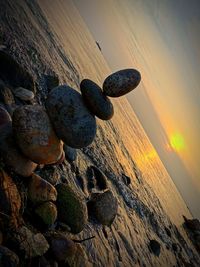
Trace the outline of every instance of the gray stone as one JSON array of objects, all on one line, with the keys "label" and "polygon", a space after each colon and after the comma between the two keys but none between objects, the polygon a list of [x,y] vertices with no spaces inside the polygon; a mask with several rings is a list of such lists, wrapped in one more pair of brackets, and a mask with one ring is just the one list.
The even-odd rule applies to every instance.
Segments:
[{"label": "gray stone", "polygon": [[80,148],[85,147],[92,143],[96,133],[96,123],[95,118],[88,110],[84,104],[83,100],[80,94],[75,90],[68,86],[64,85],[55,88],[50,92],[46,102],[46,107],[52,123],[58,137],[63,140],[65,144],[71,147],[76,148]]},{"label": "gray stone", "polygon": [[24,101],[29,101],[33,99],[34,98],[34,94],[33,92],[22,87],[17,87],[19,88],[15,88],[13,91],[14,95],[20,99]]},{"label": "gray stone", "polygon": [[111,102],[106,95],[103,94],[102,90],[97,84],[92,81],[88,79],[83,79],[80,85],[81,92],[85,103],[89,110],[95,115],[99,118],[103,120],[108,120],[112,118],[114,114],[114,110],[113,106]]},{"label": "gray stone", "polygon": [[103,84],[103,91],[105,94],[106,95],[112,97],[119,97],[128,93],[137,87],[141,80],[141,77],[140,72],[134,69],[125,69],[116,72],[108,76],[105,80]]},{"label": "gray stone", "polygon": [[95,217],[101,224],[110,226],[114,220],[117,213],[118,207],[117,200],[113,195],[113,193],[109,190],[103,193],[94,193],[91,195],[91,199],[88,203],[89,214]]}]

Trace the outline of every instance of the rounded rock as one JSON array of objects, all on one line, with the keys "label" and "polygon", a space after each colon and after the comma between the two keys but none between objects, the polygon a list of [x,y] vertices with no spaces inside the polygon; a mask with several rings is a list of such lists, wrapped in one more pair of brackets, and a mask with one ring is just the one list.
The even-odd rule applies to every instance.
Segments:
[{"label": "rounded rock", "polygon": [[15,89],[14,88],[13,92],[15,96],[24,101],[29,101],[33,99],[34,98],[34,94],[33,92],[22,87],[19,87]]},{"label": "rounded rock", "polygon": [[19,266],[19,257],[12,251],[6,247],[2,246],[0,246],[0,266],[5,267],[15,267]]},{"label": "rounded rock", "polygon": [[84,104],[83,100],[80,94],[75,90],[68,86],[64,85],[63,86],[59,86],[51,90],[47,99],[46,103],[46,107],[52,123],[56,132],[57,136],[66,144],[71,147],[76,148],[80,148],[85,147],[92,143],[96,133],[96,122],[95,118],[89,111]]},{"label": "rounded rock", "polygon": [[63,145],[61,141],[57,137],[51,125],[50,121],[46,112],[43,107],[37,105],[31,106],[33,105],[26,105],[16,109],[13,114],[13,130],[16,137],[16,141],[24,155],[25,155],[34,162],[40,164],[51,164],[57,162],[61,156],[63,151]]},{"label": "rounded rock", "polygon": [[30,179],[28,186],[28,196],[30,200],[33,204],[37,204],[48,201],[56,201],[57,197],[57,192],[54,186],[53,186],[48,182],[41,178],[39,175],[33,174]]},{"label": "rounded rock", "polygon": [[82,96],[86,105],[91,112],[99,118],[103,120],[108,120],[112,118],[114,114],[114,110],[113,106],[111,102],[106,95],[104,95],[101,88],[94,82],[88,79],[83,79],[80,85]]},{"label": "rounded rock", "polygon": [[141,76],[140,72],[134,69],[125,69],[116,72],[108,76],[105,80],[103,84],[103,91],[105,94],[106,95],[112,97],[119,97],[128,93],[137,87],[141,80]]},{"label": "rounded rock", "polygon": [[76,234],[82,231],[84,227],[87,222],[88,217],[87,214],[87,207],[83,199],[67,184],[61,183],[56,186],[57,192],[58,194],[57,199],[58,219],[62,222],[66,223],[71,229],[72,233]]},{"label": "rounded rock", "polygon": [[103,225],[105,225],[110,226],[114,220],[117,213],[118,207],[117,200],[113,195],[113,193],[109,190],[103,193],[93,193],[91,197],[91,199],[88,203],[89,213],[93,216]]},{"label": "rounded rock", "polygon": [[65,152],[65,156],[68,161],[71,162],[75,161],[77,156],[77,153],[76,149],[70,147],[64,144],[64,148],[63,146]]},{"label": "rounded rock", "polygon": [[45,225],[50,226],[54,224],[57,218],[57,209],[55,205],[51,202],[45,202],[38,206],[35,210],[36,215],[38,216]]}]

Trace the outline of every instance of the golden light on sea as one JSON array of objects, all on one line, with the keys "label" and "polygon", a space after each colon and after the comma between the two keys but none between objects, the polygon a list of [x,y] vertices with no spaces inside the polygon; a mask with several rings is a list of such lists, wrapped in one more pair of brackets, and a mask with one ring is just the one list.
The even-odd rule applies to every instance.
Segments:
[{"label": "golden light on sea", "polygon": [[183,137],[180,133],[177,133],[173,134],[170,138],[170,144],[173,149],[177,151],[180,151],[185,149],[185,142]]}]

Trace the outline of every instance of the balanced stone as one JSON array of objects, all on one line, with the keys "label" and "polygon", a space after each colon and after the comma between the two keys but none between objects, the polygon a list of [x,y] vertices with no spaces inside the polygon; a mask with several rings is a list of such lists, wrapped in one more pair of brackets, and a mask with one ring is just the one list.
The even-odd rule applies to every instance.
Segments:
[{"label": "balanced stone", "polygon": [[34,94],[33,92],[22,87],[19,87],[13,90],[14,95],[20,99],[25,101],[29,101],[33,99],[34,98]]},{"label": "balanced stone", "polygon": [[30,200],[33,204],[37,204],[48,201],[56,201],[57,197],[57,192],[54,186],[53,186],[49,183],[40,177],[39,175],[33,174],[30,179],[28,186],[28,196]]},{"label": "balanced stone", "polygon": [[91,112],[99,118],[103,120],[107,120],[111,119],[114,114],[114,111],[113,106],[111,102],[106,95],[104,95],[101,88],[94,82],[88,79],[83,79],[80,85],[81,92],[86,105]]},{"label": "balanced stone", "polygon": [[116,72],[108,76],[105,80],[103,84],[103,91],[105,94],[106,95],[112,97],[119,97],[128,93],[137,87],[141,80],[141,76],[140,72],[134,69],[125,69]]},{"label": "balanced stone", "polygon": [[75,234],[76,234],[82,231],[84,227],[87,222],[88,215],[87,214],[87,207],[83,199],[67,184],[61,183],[56,186],[57,192],[58,194],[57,199],[58,219],[62,222],[66,223],[71,228],[71,232]]},{"label": "balanced stone", "polygon": [[51,90],[46,103],[46,107],[52,123],[58,137],[63,140],[65,144],[71,147],[76,148],[80,148],[88,146],[93,140],[95,136],[96,132],[96,122],[95,118],[89,111],[86,107],[80,94],[75,90],[68,86],[64,85],[63,86],[59,86]]},{"label": "balanced stone", "polygon": [[63,150],[63,145],[61,141],[57,137],[51,125],[50,121],[46,112],[43,107],[37,105],[31,106],[33,105],[26,105],[16,109],[13,114],[13,128],[16,138],[17,143],[24,155],[25,155],[34,162],[40,164],[51,164],[57,162],[60,158],[62,154]]}]

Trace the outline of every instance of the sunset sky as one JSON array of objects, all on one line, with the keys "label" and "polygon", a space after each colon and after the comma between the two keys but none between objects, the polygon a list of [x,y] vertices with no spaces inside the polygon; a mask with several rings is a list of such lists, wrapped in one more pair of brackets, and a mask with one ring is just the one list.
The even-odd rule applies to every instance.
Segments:
[{"label": "sunset sky", "polygon": [[133,67],[141,71],[142,77],[142,82],[139,87],[127,96],[150,139],[194,216],[200,217],[200,158],[199,154],[200,148],[200,66],[200,1],[196,0],[116,0],[74,0],[80,12],[96,40],[100,43],[103,54],[113,71],[125,68]]}]

